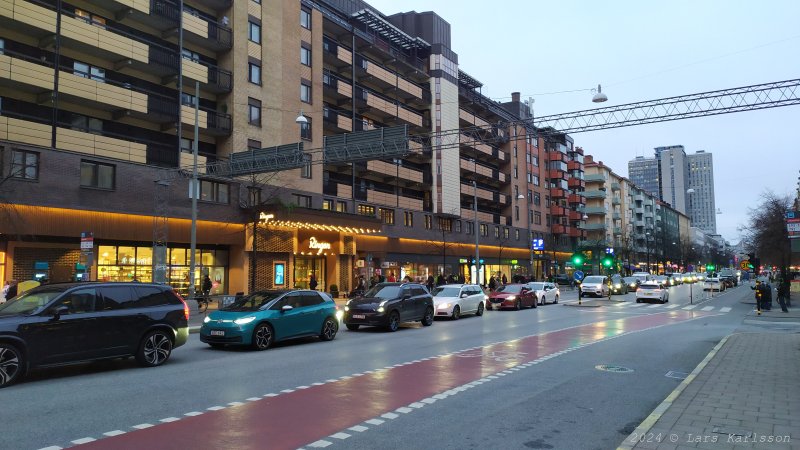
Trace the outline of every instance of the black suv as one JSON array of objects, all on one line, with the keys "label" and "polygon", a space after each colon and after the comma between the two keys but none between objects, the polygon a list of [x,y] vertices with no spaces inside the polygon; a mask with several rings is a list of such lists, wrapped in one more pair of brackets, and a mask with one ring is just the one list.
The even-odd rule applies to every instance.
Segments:
[{"label": "black suv", "polygon": [[34,288],[0,306],[0,388],[17,381],[31,368],[54,366],[101,359],[135,356],[142,366],[157,366],[167,361],[173,348],[183,345],[188,339],[189,309],[183,299],[168,286],[145,283],[101,283],[83,282],[44,285]]},{"label": "black suv", "polygon": [[350,300],[346,303],[343,321],[349,330],[355,331],[362,325],[386,327],[390,331],[396,331],[401,322],[419,321],[425,326],[430,326],[434,319],[434,310],[432,296],[423,285],[414,283],[379,283],[372,287],[361,296]]}]

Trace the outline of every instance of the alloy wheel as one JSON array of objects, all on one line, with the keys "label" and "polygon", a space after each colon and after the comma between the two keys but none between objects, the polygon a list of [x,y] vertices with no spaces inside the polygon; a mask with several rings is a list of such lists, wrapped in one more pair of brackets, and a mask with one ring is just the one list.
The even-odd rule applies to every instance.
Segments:
[{"label": "alloy wheel", "polygon": [[453,310],[452,317],[453,320],[458,320],[460,317],[460,307],[457,305],[456,305]]},{"label": "alloy wheel", "polygon": [[394,311],[390,314],[389,318],[389,322],[388,327],[389,331],[396,332],[399,327],[399,314],[396,312],[398,311]]},{"label": "alloy wheel", "polygon": [[336,322],[331,318],[327,318],[324,323],[321,335],[322,340],[329,341],[334,339],[336,335],[338,330],[338,326]]},{"label": "alloy wheel", "polygon": [[139,362],[144,365],[152,367],[163,364],[170,356],[172,349],[172,341],[163,331],[154,331],[145,336],[138,357]]},{"label": "alloy wheel", "polygon": [[476,313],[477,316],[482,316],[484,312],[484,306],[483,302],[480,302]]},{"label": "alloy wheel", "polygon": [[429,308],[426,309],[425,314],[421,322],[423,326],[429,326],[433,324],[434,318],[434,314],[433,309],[429,307]]},{"label": "alloy wheel", "polygon": [[3,387],[14,382],[17,379],[21,372],[22,360],[22,356],[16,348],[5,344],[0,344],[0,387]]},{"label": "alloy wheel", "polygon": [[271,327],[267,324],[261,324],[254,330],[253,341],[253,346],[258,350],[266,350],[271,345],[273,338],[273,333]]}]

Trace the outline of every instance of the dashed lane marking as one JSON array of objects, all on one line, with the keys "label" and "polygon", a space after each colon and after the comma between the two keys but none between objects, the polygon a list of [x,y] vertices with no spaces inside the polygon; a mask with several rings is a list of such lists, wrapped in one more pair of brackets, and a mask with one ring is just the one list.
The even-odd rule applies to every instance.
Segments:
[{"label": "dashed lane marking", "polygon": [[725,313],[730,312],[732,308],[728,307],[722,307],[720,310],[720,312]]},{"label": "dashed lane marking", "polygon": [[73,444],[77,445],[84,444],[95,441],[96,440],[95,438],[87,437],[85,438],[83,438],[71,441]]}]

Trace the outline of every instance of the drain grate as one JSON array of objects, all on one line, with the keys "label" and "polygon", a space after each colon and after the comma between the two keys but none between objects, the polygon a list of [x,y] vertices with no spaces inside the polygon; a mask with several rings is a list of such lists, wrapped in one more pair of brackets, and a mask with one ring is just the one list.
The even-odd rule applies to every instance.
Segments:
[{"label": "drain grate", "polygon": [[598,370],[616,373],[631,373],[635,370],[620,366],[602,364],[604,365],[598,365],[594,367]]},{"label": "drain grate", "polygon": [[688,375],[689,374],[685,372],[675,371],[670,371],[665,374],[666,377],[682,380],[685,379]]}]

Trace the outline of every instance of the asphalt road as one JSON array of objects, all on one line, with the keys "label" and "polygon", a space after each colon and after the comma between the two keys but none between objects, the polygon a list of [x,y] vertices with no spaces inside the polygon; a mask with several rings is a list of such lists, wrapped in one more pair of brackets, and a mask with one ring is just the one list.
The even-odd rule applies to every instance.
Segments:
[{"label": "asphalt road", "polygon": [[[373,329],[352,332],[342,329],[334,342],[319,342],[313,339],[279,345],[267,351],[211,350],[193,334],[186,346],[176,349],[167,365],[151,369],[138,368],[133,360],[107,362],[32,372],[25,382],[0,390],[3,430],[0,449],[37,449],[51,446],[66,447],[93,439],[104,448],[115,448],[114,439],[106,436],[125,432],[131,440],[147,432],[164,441],[164,447],[179,448],[163,430],[190,426],[193,412],[234,422],[237,416],[222,414],[267,395],[276,396],[300,386],[312,387],[356,374],[471,349],[538,336],[547,344],[546,337],[580,328],[592,345],[570,346],[522,369],[510,360],[507,374],[470,387],[400,414],[392,413],[379,424],[354,424],[360,431],[342,429],[338,438],[321,435],[313,424],[297,423],[292,432],[307,436],[305,448],[323,444],[331,448],[507,448],[614,449],[681,381],[665,376],[670,371],[689,373],[720,339],[740,327],[753,293],[745,286],[708,298],[697,285],[693,292],[694,308],[687,311],[689,286],[672,287],[668,305],[635,305],[633,292],[601,307],[577,307],[568,304],[577,301],[576,291],[563,290],[560,304],[519,311],[487,311],[483,317],[466,317],[456,321],[437,321],[431,328],[409,323],[395,334]],[[333,399],[330,413],[341,421],[376,399],[361,397],[356,389]],[[635,319],[648,316],[654,319],[675,318],[668,323],[610,339],[602,333],[607,328],[629,326]],[[597,370],[596,366],[606,364],[632,370],[624,373]],[[251,448],[271,448],[263,442],[253,442]],[[415,364],[404,367],[413,378]],[[442,371],[443,380],[458,375]],[[138,426],[149,429],[132,433]],[[208,411],[216,406],[227,410]]]}]

